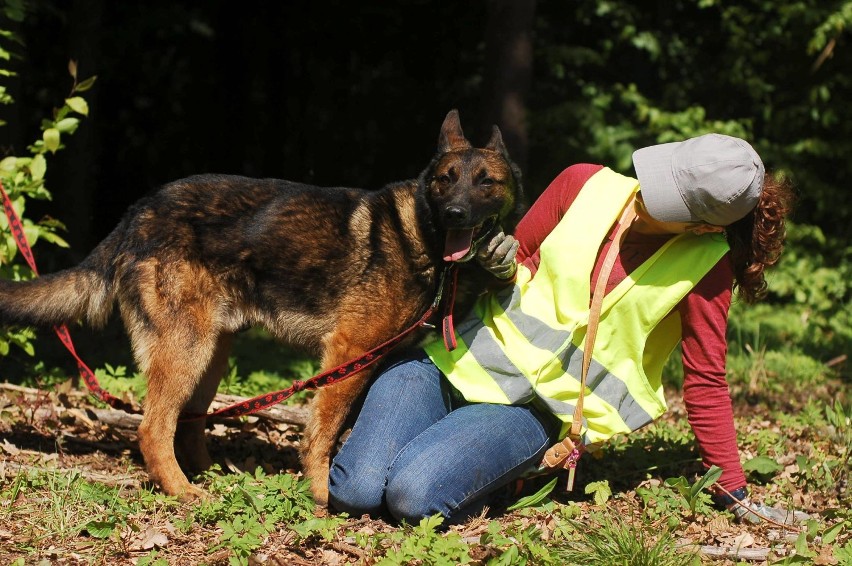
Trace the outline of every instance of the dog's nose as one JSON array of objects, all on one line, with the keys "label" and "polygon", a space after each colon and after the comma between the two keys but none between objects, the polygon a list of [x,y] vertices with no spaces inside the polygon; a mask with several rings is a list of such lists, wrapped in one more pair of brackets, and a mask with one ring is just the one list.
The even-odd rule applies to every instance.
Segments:
[{"label": "dog's nose", "polygon": [[467,217],[467,213],[465,209],[459,206],[455,205],[450,205],[445,208],[445,216],[447,221],[452,222],[461,222],[465,221]]}]

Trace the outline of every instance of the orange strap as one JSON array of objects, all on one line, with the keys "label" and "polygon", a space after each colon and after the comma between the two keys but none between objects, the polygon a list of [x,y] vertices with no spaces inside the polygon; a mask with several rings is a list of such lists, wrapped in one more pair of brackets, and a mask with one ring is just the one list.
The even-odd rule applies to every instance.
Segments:
[{"label": "orange strap", "polygon": [[603,262],[592,294],[583,355],[583,362],[580,383],[580,389],[573,416],[572,426],[568,436],[562,441],[550,448],[545,454],[541,465],[548,467],[571,466],[576,463],[576,459],[568,458],[581,444],[581,433],[584,398],[588,371],[590,367],[606,286],[617,256],[626,233],[636,217],[635,200],[635,194],[626,204],[618,221],[618,226],[614,235],[612,243]]}]

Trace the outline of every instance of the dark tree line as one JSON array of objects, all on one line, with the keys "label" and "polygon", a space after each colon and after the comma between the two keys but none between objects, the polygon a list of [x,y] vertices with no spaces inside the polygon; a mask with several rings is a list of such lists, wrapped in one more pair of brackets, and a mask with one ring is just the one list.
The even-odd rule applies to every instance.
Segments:
[{"label": "dark tree line", "polygon": [[67,59],[78,59],[81,76],[98,75],[96,87],[88,94],[91,111],[66,151],[57,155],[48,174],[55,201],[37,209],[65,220],[76,260],[110,229],[129,203],[163,182],[202,171],[281,177],[321,184],[373,187],[417,174],[432,154],[440,120],[450,108],[459,108],[467,135],[476,143],[486,140],[492,123],[499,123],[515,160],[523,165],[530,197],[534,197],[557,172],[572,162],[593,160],[630,172],[632,149],[713,130],[751,139],[771,168],[792,177],[802,194],[797,221],[820,225],[828,236],[849,240],[852,206],[841,195],[848,189],[852,127],[847,15],[842,2],[682,0],[634,3],[623,0],[449,2],[420,0],[403,3],[331,1],[234,3],[214,0],[202,3],[32,0],[24,22],[12,24],[25,42],[11,64],[20,75],[9,83],[18,103],[7,109],[9,126],[0,129],[3,153],[19,151],[31,140],[41,117],[60,101],[68,88]]}]

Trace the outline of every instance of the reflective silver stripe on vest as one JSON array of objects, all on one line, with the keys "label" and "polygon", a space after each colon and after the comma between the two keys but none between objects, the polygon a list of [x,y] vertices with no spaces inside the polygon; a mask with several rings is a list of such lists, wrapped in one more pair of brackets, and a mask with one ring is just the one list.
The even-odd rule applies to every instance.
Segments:
[{"label": "reflective silver stripe on vest", "polygon": [[[477,362],[498,385],[511,403],[525,403],[537,396],[531,384],[509,358],[478,317],[471,317],[458,326],[458,332],[468,346],[469,352]],[[631,395],[625,383],[607,370],[603,365],[593,358],[587,375],[587,386],[601,399],[617,410],[622,419],[631,430],[636,430],[654,420]],[[520,288],[514,285],[511,295],[501,302],[506,306],[506,314],[519,331],[536,347],[551,352],[563,346],[571,337],[571,332],[551,328],[542,321],[513,307],[520,301]],[[563,371],[579,382],[582,367],[583,351],[571,343],[559,356]],[[539,397],[554,414],[573,414],[575,405],[544,397]]]}]

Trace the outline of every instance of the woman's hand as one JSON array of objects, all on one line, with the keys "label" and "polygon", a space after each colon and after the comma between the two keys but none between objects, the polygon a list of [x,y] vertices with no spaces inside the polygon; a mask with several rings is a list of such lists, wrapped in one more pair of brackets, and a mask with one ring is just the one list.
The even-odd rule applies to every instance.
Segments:
[{"label": "woman's hand", "polygon": [[519,247],[519,242],[511,235],[506,235],[501,230],[485,245],[481,247],[476,254],[476,261],[485,269],[501,280],[507,280],[513,277],[516,273],[517,265],[515,258]]}]

